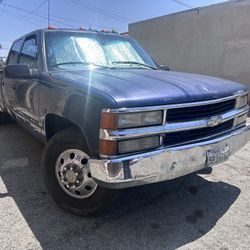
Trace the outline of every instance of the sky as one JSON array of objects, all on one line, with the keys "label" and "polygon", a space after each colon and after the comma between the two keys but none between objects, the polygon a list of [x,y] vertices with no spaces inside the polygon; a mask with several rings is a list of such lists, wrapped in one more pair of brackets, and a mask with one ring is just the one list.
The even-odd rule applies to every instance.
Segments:
[{"label": "sky", "polygon": [[218,3],[227,1],[225,0],[152,0],[79,0],[0,0],[0,43],[3,47],[0,50],[0,56],[6,56],[13,41],[19,37],[33,30],[48,27],[48,1],[50,2],[50,24],[56,27],[65,28],[78,28],[83,27],[87,28],[92,27],[99,30],[104,29],[114,29],[120,32],[124,32],[128,30],[128,24],[139,21],[155,17],[169,14],[194,8]]}]

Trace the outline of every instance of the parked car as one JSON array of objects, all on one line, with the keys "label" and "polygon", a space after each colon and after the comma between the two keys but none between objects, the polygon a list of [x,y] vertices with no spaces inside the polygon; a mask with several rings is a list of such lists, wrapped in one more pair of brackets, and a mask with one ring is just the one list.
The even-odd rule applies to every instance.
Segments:
[{"label": "parked car", "polygon": [[52,29],[41,29],[30,33],[16,40],[13,44],[8,56],[0,82],[0,110],[8,114],[42,142],[46,144],[42,158],[43,178],[48,191],[59,206],[73,213],[86,216],[100,211],[110,206],[117,199],[120,189],[174,179],[228,160],[229,156],[241,148],[250,138],[250,128],[246,124],[248,109],[248,92],[246,87],[236,82],[212,77],[163,70],[157,66],[147,53],[131,37],[104,32]]}]

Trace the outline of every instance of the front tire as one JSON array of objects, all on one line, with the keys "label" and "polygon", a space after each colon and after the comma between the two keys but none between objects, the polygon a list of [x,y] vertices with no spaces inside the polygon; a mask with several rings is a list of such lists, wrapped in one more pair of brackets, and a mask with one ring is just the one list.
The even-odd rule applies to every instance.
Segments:
[{"label": "front tire", "polygon": [[44,150],[42,161],[43,173],[44,181],[48,191],[56,203],[65,210],[77,215],[84,216],[95,214],[107,209],[117,198],[119,194],[119,190],[113,190],[100,187],[91,176],[91,174],[88,166],[88,162],[90,153],[83,137],[82,133],[72,129],[68,129],[58,133],[50,139]]},{"label": "front tire", "polygon": [[9,114],[4,112],[1,112],[0,110],[0,125],[3,125],[8,124],[12,122],[13,122],[13,120]]}]

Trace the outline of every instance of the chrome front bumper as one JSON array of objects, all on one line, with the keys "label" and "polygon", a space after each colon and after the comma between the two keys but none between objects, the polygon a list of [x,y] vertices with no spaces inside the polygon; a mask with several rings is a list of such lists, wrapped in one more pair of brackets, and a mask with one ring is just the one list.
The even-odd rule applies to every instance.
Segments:
[{"label": "chrome front bumper", "polygon": [[250,126],[247,127],[243,128],[221,137],[211,140],[198,143],[175,147],[162,149],[146,153],[129,156],[121,158],[112,159],[90,160],[89,164],[92,177],[96,180],[99,185],[109,188],[123,188],[170,180],[195,172],[209,166],[207,164],[207,154],[208,150],[216,150],[222,149],[226,146],[229,146],[230,156],[247,143],[250,139]]}]

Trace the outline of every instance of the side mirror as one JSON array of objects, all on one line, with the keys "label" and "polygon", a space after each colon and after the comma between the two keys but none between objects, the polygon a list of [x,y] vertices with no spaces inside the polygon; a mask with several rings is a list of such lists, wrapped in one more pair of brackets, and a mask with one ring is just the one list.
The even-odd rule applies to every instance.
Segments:
[{"label": "side mirror", "polygon": [[32,73],[30,68],[28,64],[14,64],[12,65],[6,65],[4,68],[4,74],[6,78],[15,79],[31,79],[32,77]]},{"label": "side mirror", "polygon": [[160,68],[161,70],[170,71],[170,68],[164,65],[160,65]]}]

